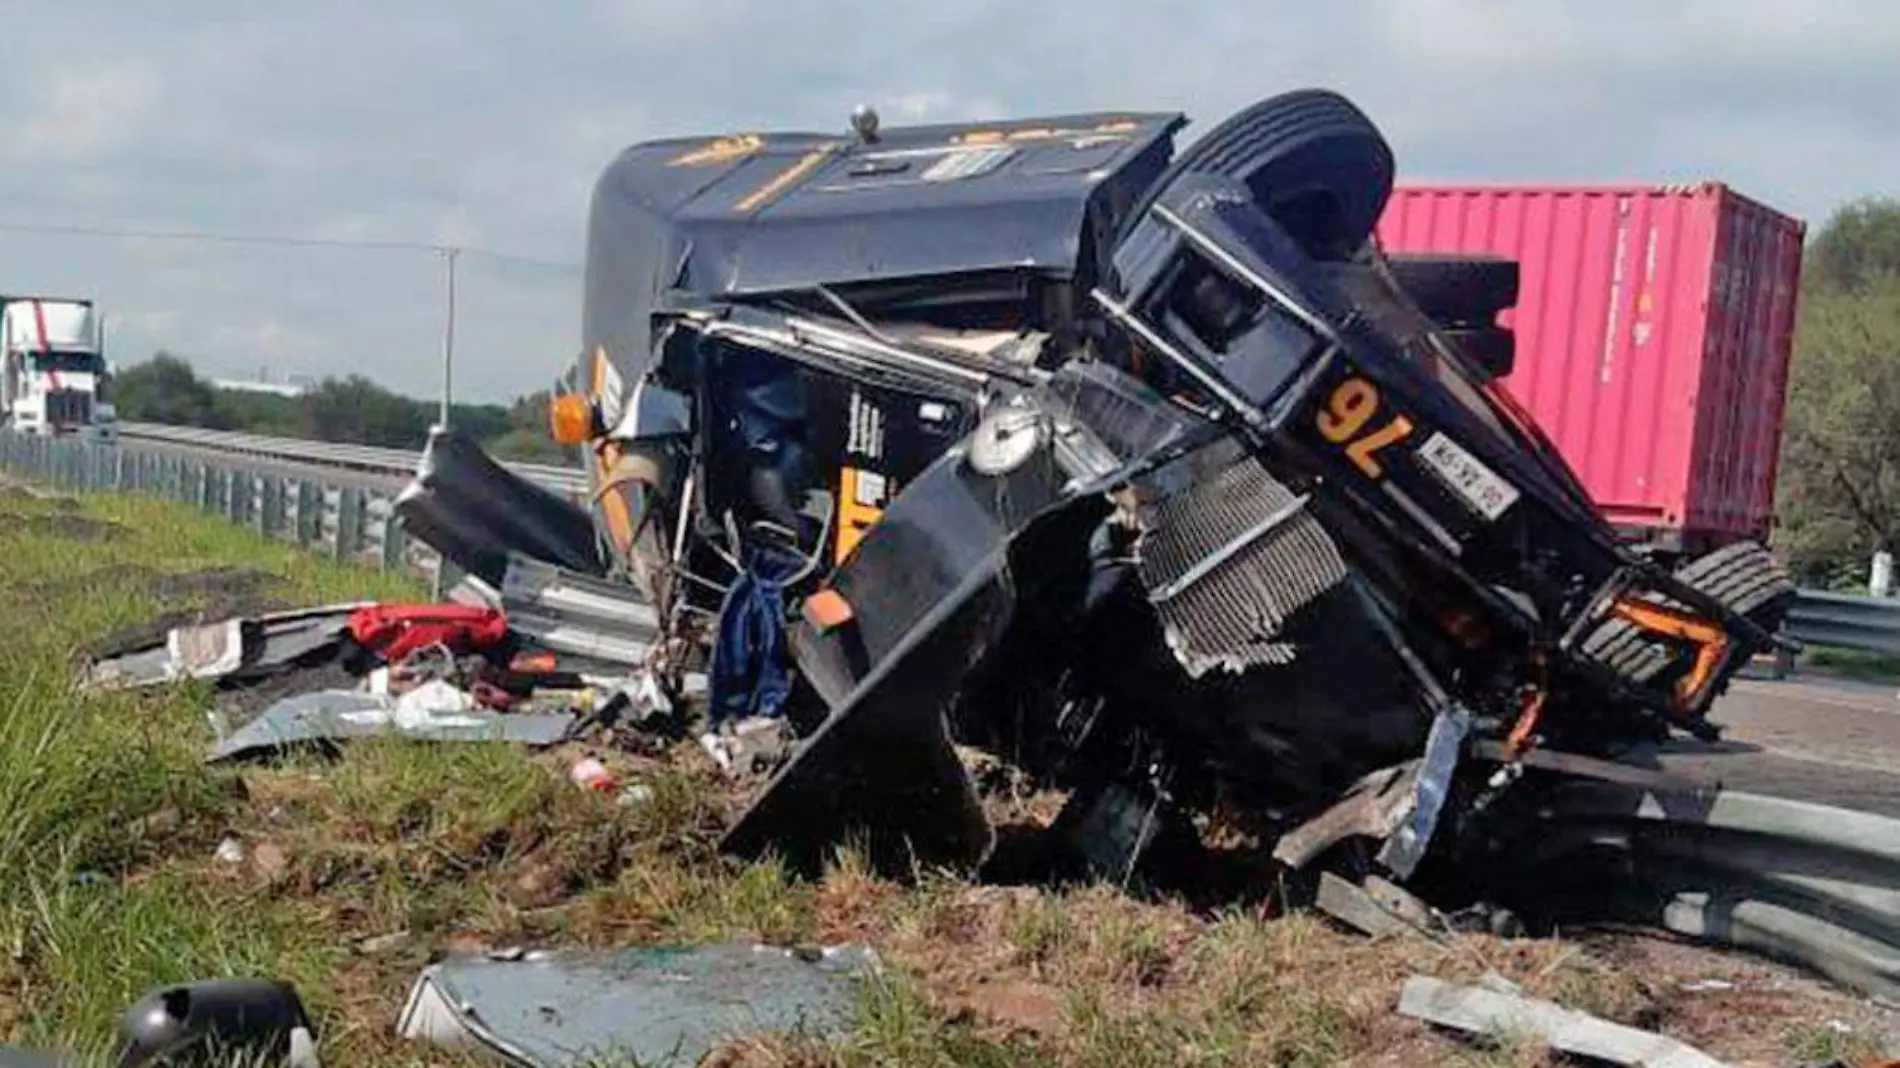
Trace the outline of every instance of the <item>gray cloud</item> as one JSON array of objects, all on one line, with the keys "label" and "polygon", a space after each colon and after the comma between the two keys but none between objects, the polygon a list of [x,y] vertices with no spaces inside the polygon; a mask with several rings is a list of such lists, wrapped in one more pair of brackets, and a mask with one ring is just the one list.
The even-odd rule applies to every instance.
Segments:
[{"label": "gray cloud", "polygon": [[[307,6],[91,0],[56,5],[0,3],[10,25],[9,64],[0,65],[0,221],[201,229],[357,239],[467,242],[543,260],[578,263],[588,194],[598,170],[621,146],[647,138],[764,127],[842,129],[851,105],[869,100],[893,123],[1109,108],[1180,108],[1196,118],[1189,137],[1250,100],[1298,85],[1330,85],[1351,94],[1389,133],[1405,178],[1678,181],[1714,177],[1817,222],[1841,200],[1900,185],[1900,141],[1888,102],[1900,92],[1900,10],[1842,0],[1576,4],[1542,0],[1363,0],[1326,6],[1185,0],[1173,7],[1113,0],[944,0],[925,6],[731,0],[606,0],[555,6],[431,0],[398,6],[351,0]],[[114,312],[117,358],[131,362],[164,345],[218,374],[253,372],[261,363],[308,374],[362,372],[419,395],[435,390],[441,319],[440,265],[425,254],[140,243],[99,238],[6,236],[0,287],[94,294]],[[578,274],[472,257],[461,262],[457,387],[463,395],[498,399],[543,385],[572,353],[578,332]]]}]

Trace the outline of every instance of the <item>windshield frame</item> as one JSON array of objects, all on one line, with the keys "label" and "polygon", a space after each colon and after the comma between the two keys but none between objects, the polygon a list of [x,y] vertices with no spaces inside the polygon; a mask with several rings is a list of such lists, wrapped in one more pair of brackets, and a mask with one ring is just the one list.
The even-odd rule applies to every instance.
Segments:
[{"label": "windshield frame", "polygon": [[77,374],[104,375],[104,358],[97,352],[79,349],[37,349],[26,352],[29,370],[38,373],[47,373],[64,375]]},{"label": "windshield frame", "polygon": [[[1325,317],[1293,295],[1293,285],[1277,276],[1242,233],[1238,251],[1221,243],[1162,200],[1150,205],[1147,215],[1162,225],[1149,236],[1160,238],[1136,255],[1118,258],[1124,280],[1135,277],[1130,298],[1122,300],[1097,287],[1089,295],[1114,321],[1185,374],[1250,427],[1264,431],[1273,425],[1287,396],[1298,394],[1315,369],[1332,361],[1341,344],[1339,333]],[[1181,318],[1167,295],[1185,280],[1196,277],[1197,267],[1257,298],[1244,314],[1245,324],[1223,336],[1220,351],[1189,322]],[[1271,383],[1250,385],[1229,372],[1229,359],[1262,370],[1261,364],[1284,359],[1292,367],[1274,373]],[[1217,188],[1189,194],[1204,207],[1217,207],[1223,202],[1251,207],[1251,202]],[[1153,319],[1150,307],[1164,309],[1184,330],[1172,330]],[[1264,340],[1273,351],[1248,350],[1246,342]],[[1258,234],[1258,241],[1272,242],[1273,234]]]}]

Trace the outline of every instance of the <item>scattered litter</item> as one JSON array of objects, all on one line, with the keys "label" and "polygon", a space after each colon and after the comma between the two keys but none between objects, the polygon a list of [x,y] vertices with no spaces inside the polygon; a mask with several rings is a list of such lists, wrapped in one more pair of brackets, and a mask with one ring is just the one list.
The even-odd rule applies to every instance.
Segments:
[{"label": "scattered litter", "polygon": [[444,742],[502,741],[538,747],[555,745],[565,738],[577,718],[571,713],[501,714],[455,708],[443,711],[369,692],[326,691],[290,698],[270,707],[256,720],[215,743],[209,756],[212,762],[252,757],[300,744],[346,741],[393,732],[414,739]]},{"label": "scattered litter", "polygon": [[655,796],[654,790],[646,784],[633,784],[622,790],[616,799],[617,804],[626,807],[633,807],[651,802]]},{"label": "scattered litter", "polygon": [[854,1002],[851,980],[868,974],[876,963],[867,950],[850,946],[803,951],[735,943],[681,948],[640,947],[602,953],[526,952],[505,959],[483,954],[455,956],[427,968],[413,987],[396,1027],[401,1036],[449,1049],[483,1052],[524,1068],[554,1068],[622,1057],[644,1065],[693,1065],[716,1044],[762,1033],[800,1032],[821,1037],[850,1027]]},{"label": "scattered litter", "polygon": [[215,851],[214,856],[219,862],[229,865],[237,865],[243,863],[247,854],[244,845],[236,838],[227,837],[220,842]]},{"label": "scattered litter", "polygon": [[1505,1034],[1537,1037],[1557,1050],[1618,1064],[1648,1068],[1723,1068],[1723,1063],[1692,1047],[1671,1038],[1614,1023],[1549,1002],[1477,987],[1462,987],[1424,976],[1413,976],[1404,982],[1398,1011],[1402,1015],[1487,1038]]},{"label": "scattered litter", "polygon": [[379,955],[398,951],[408,947],[412,940],[411,933],[407,929],[365,939],[358,943],[357,950],[364,955]]},{"label": "scattered litter", "polygon": [[597,757],[589,756],[576,761],[570,769],[569,778],[577,785],[587,789],[605,792],[613,792],[618,789],[618,783],[610,770]]},{"label": "scattered litter", "polygon": [[754,716],[701,733],[698,740],[702,748],[726,773],[733,775],[758,774],[776,767],[789,752],[794,742],[789,725],[782,717]]},{"label": "scattered litter", "polygon": [[1699,993],[1731,991],[1738,988],[1738,984],[1729,981],[1716,979],[1702,979],[1679,982],[1678,989],[1688,993]]}]

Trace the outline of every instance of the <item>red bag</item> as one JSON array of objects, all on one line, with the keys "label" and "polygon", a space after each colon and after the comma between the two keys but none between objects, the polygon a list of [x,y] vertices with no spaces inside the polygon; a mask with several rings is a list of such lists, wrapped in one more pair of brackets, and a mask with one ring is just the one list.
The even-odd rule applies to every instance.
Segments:
[{"label": "red bag", "polygon": [[508,633],[505,615],[499,609],[453,604],[415,604],[411,605],[377,605],[360,609],[351,615],[348,625],[351,636],[360,645],[391,663],[399,662],[417,650],[440,644],[458,656],[492,647],[503,641]]}]

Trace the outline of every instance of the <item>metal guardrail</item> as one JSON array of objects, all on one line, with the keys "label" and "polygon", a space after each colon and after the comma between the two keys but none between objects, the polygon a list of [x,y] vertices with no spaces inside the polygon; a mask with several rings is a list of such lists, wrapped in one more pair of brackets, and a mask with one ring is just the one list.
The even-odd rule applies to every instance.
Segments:
[{"label": "metal guardrail", "polygon": [[[135,492],[173,500],[336,559],[429,575],[442,563],[437,552],[406,534],[393,509],[397,497],[416,472],[420,453],[141,424],[122,424],[117,443],[74,437],[49,437],[0,432],[0,468],[52,488],[73,492]],[[587,491],[584,471],[539,465],[510,465],[517,473],[559,494],[584,497]]]},{"label": "metal guardrail", "polygon": [[1900,657],[1900,599],[1881,598],[1814,590],[1801,590],[1784,624],[1785,635],[1804,645],[1850,649]]},{"label": "metal guardrail", "polygon": [[[123,443],[159,444],[223,455],[247,456],[409,477],[416,469],[420,453],[404,450],[361,445],[276,437],[148,423],[119,423],[118,434]],[[585,489],[588,476],[578,468],[526,463],[509,463],[504,465],[516,474],[556,492],[569,494]]]}]

